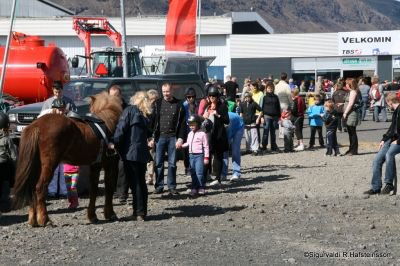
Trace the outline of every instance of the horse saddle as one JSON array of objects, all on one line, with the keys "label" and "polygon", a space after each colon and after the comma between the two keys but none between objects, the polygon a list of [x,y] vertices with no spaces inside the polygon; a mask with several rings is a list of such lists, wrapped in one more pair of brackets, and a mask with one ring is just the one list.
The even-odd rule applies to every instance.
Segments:
[{"label": "horse saddle", "polygon": [[88,125],[89,125],[92,130],[96,136],[97,138],[101,140],[100,149],[99,153],[96,160],[92,163],[97,163],[101,161],[101,158],[104,150],[108,151],[107,150],[106,146],[107,147],[109,142],[108,138],[111,134],[105,124],[103,120],[102,120],[97,116],[95,114],[89,113],[83,116],[82,116],[77,113],[70,111],[67,115],[67,117],[74,119],[76,119],[86,123]]},{"label": "horse saddle", "polygon": [[110,135],[106,126],[103,120],[102,120],[97,116],[95,114],[89,113],[83,116],[75,112],[70,111],[67,115],[67,117],[79,120],[87,123],[98,138],[104,140],[108,145],[108,140],[107,136]]}]

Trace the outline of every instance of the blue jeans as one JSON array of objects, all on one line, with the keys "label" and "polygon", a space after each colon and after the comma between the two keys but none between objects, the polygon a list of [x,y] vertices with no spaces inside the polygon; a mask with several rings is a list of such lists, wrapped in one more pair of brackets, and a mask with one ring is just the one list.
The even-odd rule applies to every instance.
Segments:
[{"label": "blue jeans", "polygon": [[269,136],[270,134],[271,142],[271,150],[275,150],[279,148],[278,147],[276,143],[276,119],[270,118],[266,118],[268,117],[264,116],[265,120],[264,129],[262,140],[262,147],[265,148],[268,146],[268,142]]},{"label": "blue jeans", "polygon": [[[241,152],[240,154],[241,141],[243,137],[244,131],[244,129],[241,129],[237,131],[229,141],[231,150],[232,152],[232,175],[240,177],[241,175]],[[224,156],[223,165],[222,176],[227,176],[228,172],[229,158],[229,153],[225,151]]]},{"label": "blue jeans", "polygon": [[380,190],[382,186],[381,175],[382,177],[382,166],[386,161],[385,171],[385,175],[384,180],[385,184],[392,184],[393,186],[393,181],[394,177],[397,173],[396,168],[395,156],[400,152],[400,145],[395,144],[391,144],[392,140],[389,140],[384,143],[383,147],[379,150],[373,162],[372,168],[373,174],[371,184],[373,190]]},{"label": "blue jeans", "polygon": [[190,167],[192,182],[192,189],[194,189],[205,188],[204,167],[204,154],[189,154]]},{"label": "blue jeans", "polygon": [[381,121],[386,121],[387,119],[387,115],[386,106],[374,106],[374,120],[375,122],[379,122],[380,121],[379,119],[379,114],[381,111],[382,115],[382,119]]},{"label": "blue jeans", "polygon": [[48,186],[48,193],[51,194],[55,194],[67,196],[67,189],[64,176],[63,164],[59,164],[56,168],[54,172],[53,176]]},{"label": "blue jeans", "polygon": [[363,105],[361,111],[361,120],[365,120],[365,118],[368,106],[368,96],[367,98],[363,98]]},{"label": "blue jeans", "polygon": [[167,152],[168,158],[168,168],[167,185],[169,189],[175,189],[176,187],[176,137],[165,137],[161,136],[158,141],[156,145],[156,175],[157,173],[155,187],[157,189],[164,189],[164,158],[165,152]]}]

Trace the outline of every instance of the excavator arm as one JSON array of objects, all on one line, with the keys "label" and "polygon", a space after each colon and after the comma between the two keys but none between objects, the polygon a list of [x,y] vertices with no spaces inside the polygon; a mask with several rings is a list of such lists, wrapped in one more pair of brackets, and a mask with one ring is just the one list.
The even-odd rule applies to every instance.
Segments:
[{"label": "excavator arm", "polygon": [[106,18],[90,17],[86,17],[74,16],[73,19],[73,28],[76,32],[80,40],[84,41],[85,49],[85,55],[87,68],[87,72],[91,75],[91,34],[97,34],[106,35],[110,40],[114,42],[115,47],[121,47],[122,41],[121,35],[109,22]]}]

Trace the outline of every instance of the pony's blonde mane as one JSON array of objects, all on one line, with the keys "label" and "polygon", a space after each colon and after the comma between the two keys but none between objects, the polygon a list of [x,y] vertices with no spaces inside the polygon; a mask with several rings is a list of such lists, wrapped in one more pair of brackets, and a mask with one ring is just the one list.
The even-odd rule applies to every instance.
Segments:
[{"label": "pony's blonde mane", "polygon": [[96,115],[105,122],[107,127],[112,133],[114,132],[120,116],[122,113],[122,102],[120,98],[116,96],[112,96],[105,92],[89,97],[91,98],[90,112]]}]

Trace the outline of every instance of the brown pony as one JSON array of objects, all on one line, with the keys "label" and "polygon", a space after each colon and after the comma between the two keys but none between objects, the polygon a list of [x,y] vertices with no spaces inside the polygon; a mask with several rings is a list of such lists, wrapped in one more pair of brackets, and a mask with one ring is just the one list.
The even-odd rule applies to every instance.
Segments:
[{"label": "brown pony", "polygon": [[[21,208],[29,204],[29,214],[28,223],[32,226],[45,226],[50,222],[45,203],[48,185],[52,178],[54,170],[60,162],[76,165],[91,165],[89,194],[90,198],[87,215],[90,222],[96,222],[95,204],[99,179],[100,170],[104,167],[105,175],[105,198],[104,215],[106,219],[116,218],[112,205],[113,183],[116,177],[117,165],[116,156],[110,157],[106,156],[106,147],[101,145],[102,141],[96,136],[88,124],[82,121],[57,114],[48,114],[41,117],[25,128],[21,137],[14,189],[15,208]],[[91,97],[90,111],[103,120],[110,133],[114,131],[122,111],[121,102],[118,97],[110,96],[105,92]]]}]

